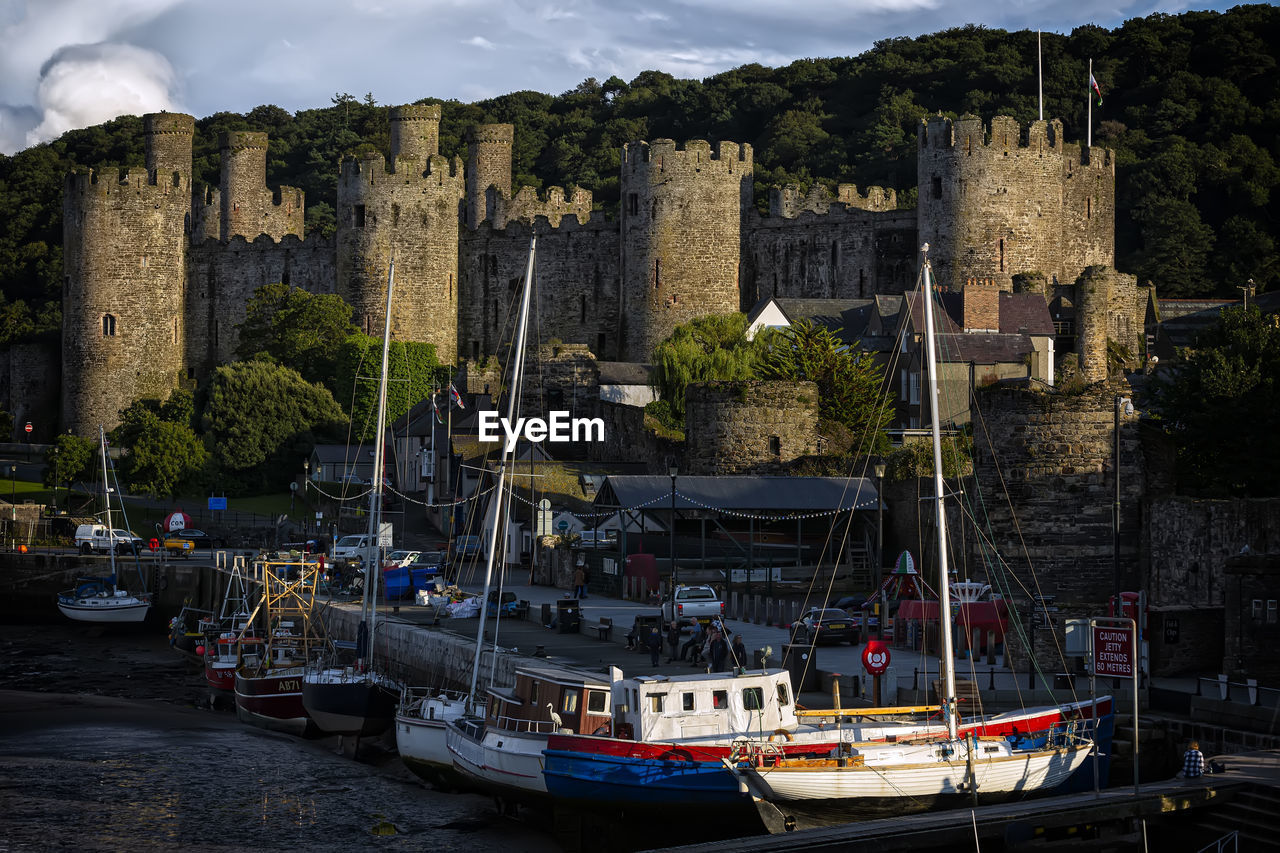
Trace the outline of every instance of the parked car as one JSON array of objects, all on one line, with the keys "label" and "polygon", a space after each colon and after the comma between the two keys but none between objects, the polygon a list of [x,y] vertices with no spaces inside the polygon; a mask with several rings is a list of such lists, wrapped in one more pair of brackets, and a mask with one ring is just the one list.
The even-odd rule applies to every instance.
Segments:
[{"label": "parked car", "polygon": [[408,566],[418,557],[421,552],[414,550],[396,550],[389,553],[384,557],[383,564],[383,569]]},{"label": "parked car", "polygon": [[793,641],[799,643],[817,644],[828,643],[835,644],[846,642],[857,644],[860,638],[860,626],[846,611],[835,608],[812,608],[791,626]]},{"label": "parked car", "polygon": [[707,620],[724,617],[724,604],[711,586],[701,585],[697,586],[678,586],[675,590],[673,599],[662,602],[662,612],[665,623],[676,619],[683,623],[690,619]]},{"label": "parked car", "polygon": [[170,532],[164,539],[163,546],[166,552],[174,552],[189,554],[199,549],[206,549],[211,550],[215,547],[212,537],[200,530],[184,529]]},{"label": "parked car", "polygon": [[83,555],[95,552],[106,553],[113,549],[119,554],[140,552],[145,546],[144,541],[131,531],[122,529],[109,529],[103,524],[81,524],[77,526],[74,541],[75,546]]}]

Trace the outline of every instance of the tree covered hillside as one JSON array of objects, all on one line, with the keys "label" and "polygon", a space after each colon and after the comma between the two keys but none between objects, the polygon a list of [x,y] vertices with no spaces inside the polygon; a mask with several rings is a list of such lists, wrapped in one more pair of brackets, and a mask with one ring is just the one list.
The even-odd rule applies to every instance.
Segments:
[{"label": "tree covered hillside", "polygon": [[[903,206],[914,205],[916,128],[923,115],[1010,114],[1025,124],[1037,117],[1036,34],[970,26],[913,39],[889,39],[858,57],[801,60],[779,69],[750,64],[699,82],[646,71],[631,81],[590,79],[560,96],[523,91],[472,104],[444,101],[440,145],[446,155],[464,155],[463,131],[476,122],[509,122],[515,125],[515,187],[578,184],[594,191],[597,204],[610,212],[617,204],[619,147],[628,140],[665,138],[742,141],[754,144],[758,200],[773,185],[847,182],[895,187]],[[1274,44],[1280,43],[1280,8],[1255,4],[1230,10],[1137,18],[1112,31],[1093,26],[1043,37],[1045,115],[1063,120],[1068,140],[1085,139],[1087,62],[1091,58],[1105,98],[1093,111],[1095,144],[1117,149],[1117,267],[1156,283],[1161,295],[1231,295],[1250,278],[1264,291],[1280,276],[1276,243],[1280,209],[1272,195],[1280,180],[1280,86]],[[62,179],[71,166],[142,166],[141,118],[123,117],[96,127],[69,132],[55,141],[0,160],[0,344],[57,332],[60,322]],[[311,233],[332,233],[339,157],[369,145],[386,152],[389,138],[387,107],[341,94],[327,107],[291,113],[266,105],[245,114],[220,113],[196,121],[195,166],[197,185],[218,181],[217,133],[226,129],[253,129],[270,133],[268,183],[305,189]]]}]

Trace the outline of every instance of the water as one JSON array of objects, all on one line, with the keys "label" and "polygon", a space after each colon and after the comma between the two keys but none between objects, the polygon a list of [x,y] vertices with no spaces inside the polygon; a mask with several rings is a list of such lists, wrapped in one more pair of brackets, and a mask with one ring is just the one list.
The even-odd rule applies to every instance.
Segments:
[{"label": "water", "polygon": [[400,773],[351,761],[322,746],[245,728],[183,725],[162,728],[124,723],[96,724],[55,725],[0,738],[0,851],[182,849],[186,851],[302,851],[389,850],[548,851],[558,849],[546,836],[525,825],[499,819],[489,801],[477,796],[443,794],[425,789]]},{"label": "water", "polygon": [[433,791],[406,770],[393,751],[364,743],[359,762],[343,755],[337,738],[309,742],[239,724],[232,712],[195,707],[204,692],[200,674],[186,670],[162,637],[144,633],[114,634],[74,626],[0,627],[0,683],[15,690],[0,690],[0,852],[69,850],[88,851],[182,850],[197,853],[225,851],[441,851],[551,853],[560,849],[545,830],[501,817],[488,797]]}]

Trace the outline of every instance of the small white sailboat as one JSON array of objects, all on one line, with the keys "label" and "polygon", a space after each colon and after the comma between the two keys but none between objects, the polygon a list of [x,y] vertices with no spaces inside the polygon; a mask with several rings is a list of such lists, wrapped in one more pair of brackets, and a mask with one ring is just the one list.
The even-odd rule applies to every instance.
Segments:
[{"label": "small white sailboat", "polygon": [[932,277],[925,244],[921,275],[921,298],[924,310],[933,451],[938,565],[942,689],[941,706],[947,732],[921,738],[841,743],[828,756],[793,758],[761,744],[736,765],[730,764],[755,800],[767,826],[797,829],[870,817],[881,808],[897,813],[953,803],[995,801],[1051,790],[1066,781],[1089,758],[1094,744],[1070,728],[1051,734],[1041,746],[1015,747],[1007,739],[962,735],[959,731],[951,630],[947,535],[938,397],[937,344],[932,302]]},{"label": "small white sailboat", "polygon": [[391,322],[394,279],[394,257],[389,266],[379,389],[374,442],[373,484],[370,490],[369,541],[373,543],[373,559],[366,559],[360,624],[357,630],[357,658],[352,666],[323,664],[310,667],[304,678],[302,693],[304,707],[320,730],[335,734],[362,736],[380,734],[392,724],[402,687],[376,665],[374,657],[378,617],[377,598],[382,573],[383,551],[380,541],[384,477],[383,473]]},{"label": "small white sailboat", "polygon": [[[470,689],[465,693],[416,689],[406,691],[396,715],[397,748],[405,764],[418,775],[437,784],[451,785],[475,783],[476,773],[459,774],[454,746],[461,746],[460,731],[453,724],[466,719],[470,730],[483,721],[487,700],[477,692],[485,625],[488,607],[481,606]],[[520,398],[526,338],[536,247],[536,235],[531,241],[514,348],[512,352],[512,377],[509,391],[507,416],[510,422]],[[504,517],[503,506],[508,497],[506,478],[510,454],[504,450],[494,499],[498,502],[493,527],[489,532],[485,580],[481,601],[488,602],[498,550],[497,533]],[[471,752],[484,751],[478,744]]]},{"label": "small white sailboat", "polygon": [[[107,547],[111,569],[110,577],[80,578],[75,588],[59,593],[57,603],[59,609],[65,616],[76,621],[111,624],[134,624],[143,622],[151,606],[151,595],[146,591],[136,550],[131,541],[130,548],[134,553],[140,591],[132,593],[117,586],[117,553],[121,547]],[[112,523],[111,492],[105,429],[99,426],[105,509],[105,526],[109,536],[116,537],[117,532]]]}]

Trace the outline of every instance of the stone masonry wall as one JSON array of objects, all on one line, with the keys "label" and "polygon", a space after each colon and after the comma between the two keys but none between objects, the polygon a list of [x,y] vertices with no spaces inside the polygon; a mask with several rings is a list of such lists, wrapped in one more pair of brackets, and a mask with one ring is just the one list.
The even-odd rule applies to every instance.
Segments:
[{"label": "stone masonry wall", "polygon": [[[992,588],[1013,595],[1012,609],[1025,614],[1028,609],[1025,589],[1056,597],[1056,625],[1066,618],[1102,614],[1114,587],[1112,516],[1115,482],[1112,466],[1116,386],[1100,385],[1078,396],[1023,389],[1002,388],[981,393],[979,404],[983,414],[975,429],[974,462],[977,487],[994,551],[1004,560],[1016,581],[992,571]],[[1127,590],[1136,588],[1143,477],[1137,414],[1122,414],[1120,440],[1120,567],[1122,587]],[[1025,646],[1010,641],[1010,657],[1025,661]],[[1061,666],[1056,661],[1044,660],[1046,668]],[[1036,640],[1049,648],[1047,635]],[[992,447],[999,449],[999,459],[992,457]],[[975,554],[975,565],[987,562]]]},{"label": "stone masonry wall", "polygon": [[[47,419],[47,412],[56,411],[61,383],[59,372],[60,363],[57,343],[37,342],[11,345],[0,350],[0,409],[11,413],[14,421],[12,434],[0,438],[5,441],[47,443],[60,431],[58,423]],[[29,437],[24,430],[24,424],[32,421],[33,430]]]},{"label": "stone masonry wall", "polygon": [[706,475],[785,474],[787,463],[797,458],[818,454],[818,391],[814,382],[772,381],[691,383],[686,392],[686,449],[685,464],[691,474]]}]

